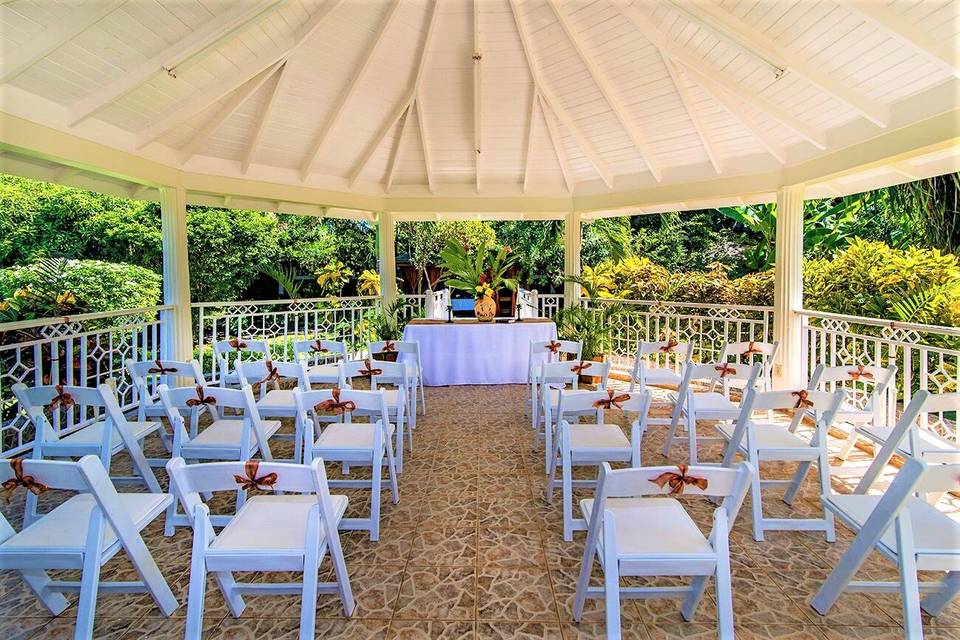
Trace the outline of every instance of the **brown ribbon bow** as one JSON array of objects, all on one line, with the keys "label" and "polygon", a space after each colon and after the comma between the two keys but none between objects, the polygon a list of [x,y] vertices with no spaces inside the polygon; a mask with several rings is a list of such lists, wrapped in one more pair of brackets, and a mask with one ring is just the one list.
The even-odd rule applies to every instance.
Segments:
[{"label": "brown ribbon bow", "polygon": [[321,340],[317,339],[314,343],[310,345],[310,351],[315,353],[330,352],[327,348],[323,347]]},{"label": "brown ribbon bow", "polygon": [[697,477],[687,475],[688,466],[680,463],[677,467],[681,473],[669,472],[665,472],[654,478],[649,481],[658,485],[661,489],[665,486],[669,486],[670,490],[669,495],[682,495],[686,485],[692,485],[697,487],[702,490],[706,490],[708,486],[708,479]]},{"label": "brown ribbon bow", "polygon": [[2,494],[7,505],[11,502],[11,498],[17,487],[21,486],[38,496],[48,490],[47,486],[35,480],[33,476],[24,476],[22,472],[22,464],[23,460],[19,458],[10,459],[10,464],[16,477],[7,480],[0,485],[3,490]]},{"label": "brown ribbon bow", "polygon": [[272,361],[268,360],[264,362],[267,373],[266,377],[260,380],[258,384],[264,384],[273,381],[278,381],[281,379],[281,375],[279,373],[278,368],[273,365]]},{"label": "brown ribbon bow", "polygon": [[188,399],[185,404],[189,407],[193,407],[203,405],[216,405],[216,399],[210,396],[205,396],[203,386],[197,384],[196,389],[197,398]]},{"label": "brown ribbon bow", "polygon": [[570,368],[573,373],[580,374],[586,369],[591,367],[592,363],[581,360],[580,363]]},{"label": "brown ribbon bow", "polygon": [[791,396],[792,395],[797,397],[797,401],[794,407],[798,409],[805,408],[813,407],[814,403],[808,399],[809,392],[806,390],[797,391],[791,392]]},{"label": "brown ribbon bow", "polygon": [[164,367],[160,359],[155,360],[156,367],[152,367],[148,369],[148,373],[154,374],[158,374],[163,375],[169,373],[177,373],[179,369],[175,368]]},{"label": "brown ribbon bow", "polygon": [[256,475],[258,471],[259,461],[253,460],[249,460],[244,463],[244,472],[247,476],[234,475],[235,481],[240,485],[243,490],[255,489],[262,490],[271,490],[278,480],[278,473],[270,473],[260,477]]},{"label": "brown ribbon bow", "polygon": [[386,353],[397,352],[396,346],[394,341],[386,341],[382,348],[382,352]]},{"label": "brown ribbon bow", "polygon": [[354,411],[357,405],[352,401],[340,401],[340,396],[341,390],[337,387],[333,387],[331,391],[332,398],[315,405],[315,409],[319,411],[329,412],[338,415]]},{"label": "brown ribbon bow", "polygon": [[849,371],[848,374],[850,378],[856,381],[862,378],[871,380],[875,377],[873,373],[865,370],[865,365],[857,365],[857,371]]},{"label": "brown ribbon bow", "polygon": [[736,374],[736,369],[732,367],[727,364],[722,364],[714,367],[715,370],[719,372],[719,378],[725,378],[727,375]]},{"label": "brown ribbon bow", "polygon": [[229,346],[234,349],[238,351],[245,349],[248,347],[247,343],[243,342],[238,338],[236,338],[228,341]]},{"label": "brown ribbon bow", "polygon": [[382,374],[382,369],[376,368],[378,369],[371,368],[371,363],[369,359],[364,359],[365,368],[359,370],[358,374],[366,377],[377,376]]},{"label": "brown ribbon bow", "polygon": [[59,384],[54,386],[57,393],[51,400],[47,406],[48,411],[51,413],[59,406],[65,409],[76,405],[76,401],[71,393],[64,391],[63,385]]},{"label": "brown ribbon bow", "polygon": [[562,346],[560,342],[552,340],[545,345],[545,349],[549,351],[554,354],[557,354]]},{"label": "brown ribbon bow", "polygon": [[675,350],[679,343],[673,339],[669,339],[666,345],[660,347],[659,351],[663,353],[671,353]]},{"label": "brown ribbon bow", "polygon": [[755,346],[755,341],[750,340],[747,349],[741,354],[745,357],[748,357],[754,354],[762,354],[762,349]]},{"label": "brown ribbon bow", "polygon": [[622,403],[630,400],[631,396],[628,394],[615,395],[615,391],[611,389],[607,390],[608,397],[605,399],[601,398],[593,403],[593,407],[601,408],[609,410],[614,408],[623,410]]}]

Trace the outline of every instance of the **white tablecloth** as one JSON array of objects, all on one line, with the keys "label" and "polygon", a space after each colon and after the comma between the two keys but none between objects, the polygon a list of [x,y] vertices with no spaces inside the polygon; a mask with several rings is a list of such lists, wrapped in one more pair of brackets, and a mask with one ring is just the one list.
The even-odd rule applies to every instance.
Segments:
[{"label": "white tablecloth", "polygon": [[441,324],[409,324],[405,327],[403,341],[419,341],[424,382],[428,386],[483,384],[522,384],[527,382],[529,345],[532,340],[543,341],[557,339],[556,325],[551,322],[506,324],[485,323]]}]

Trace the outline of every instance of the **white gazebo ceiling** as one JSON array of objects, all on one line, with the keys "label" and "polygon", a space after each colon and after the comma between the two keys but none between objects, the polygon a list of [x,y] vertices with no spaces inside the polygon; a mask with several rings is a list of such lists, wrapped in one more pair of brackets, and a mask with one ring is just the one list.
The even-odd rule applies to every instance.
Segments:
[{"label": "white gazebo ceiling", "polygon": [[652,187],[782,171],[958,108],[958,2],[926,0],[724,0],[719,2],[582,0],[288,0],[228,2],[221,0],[101,0],[97,1],[5,0],[0,7],[2,112],[185,172],[379,198],[385,204],[392,198],[562,197],[624,193]]}]

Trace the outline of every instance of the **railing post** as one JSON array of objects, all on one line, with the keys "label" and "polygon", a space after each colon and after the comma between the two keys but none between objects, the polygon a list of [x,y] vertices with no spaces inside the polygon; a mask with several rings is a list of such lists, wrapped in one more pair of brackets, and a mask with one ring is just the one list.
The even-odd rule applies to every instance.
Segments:
[{"label": "railing post", "polygon": [[393,213],[382,211],[377,215],[378,233],[378,247],[379,269],[381,284],[381,296],[383,305],[387,306],[397,299],[396,274],[395,228]]},{"label": "railing post", "polygon": [[779,188],[777,195],[776,251],[774,302],[774,339],[780,343],[778,358],[774,363],[774,387],[779,389],[804,387],[802,359],[802,344],[803,324],[800,312],[803,302],[803,247],[804,185],[792,185]]},{"label": "railing post", "polygon": [[[579,212],[571,211],[566,214],[564,229],[564,275],[569,276],[579,276],[581,272],[581,259],[582,227],[581,216]],[[581,293],[579,284],[571,282],[564,282],[564,306],[568,307],[579,304]]]},{"label": "railing post", "polygon": [[164,303],[175,307],[170,311],[165,313],[161,327],[161,345],[164,358],[182,360],[191,360],[193,349],[193,339],[191,317],[190,285],[186,217],[186,195],[184,187],[160,187],[160,195],[163,261],[163,283]]}]

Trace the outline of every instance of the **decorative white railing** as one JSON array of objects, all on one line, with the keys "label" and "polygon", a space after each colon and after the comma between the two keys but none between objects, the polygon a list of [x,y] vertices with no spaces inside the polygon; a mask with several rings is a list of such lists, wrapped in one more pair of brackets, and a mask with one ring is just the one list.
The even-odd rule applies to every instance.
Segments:
[{"label": "decorative white railing", "polygon": [[564,298],[563,294],[547,294],[537,293],[538,312],[541,317],[552,318],[562,307]]},{"label": "decorative white railing", "polygon": [[[96,386],[112,378],[116,381],[122,405],[131,408],[138,401],[123,364],[128,357],[137,360],[152,359],[160,356],[161,328],[164,314],[173,308],[167,305],[144,308],[24,321],[0,324],[0,407],[2,414],[0,425],[0,454],[7,456],[17,455],[30,448],[34,438],[33,428],[10,389],[17,382],[33,385],[57,383],[81,386]],[[89,407],[75,407],[68,411],[59,411],[52,416],[53,427],[65,433],[85,425],[97,417]]]},{"label": "decorative white railing", "polygon": [[237,337],[267,340],[274,356],[281,360],[294,358],[293,344],[296,340],[321,338],[346,342],[350,351],[358,352],[364,348],[369,337],[364,333],[362,321],[379,307],[380,297],[341,297],[337,298],[321,298],[235,302],[196,303],[192,305],[196,313],[196,355],[205,373],[213,375],[215,371],[212,346],[216,342]]}]

